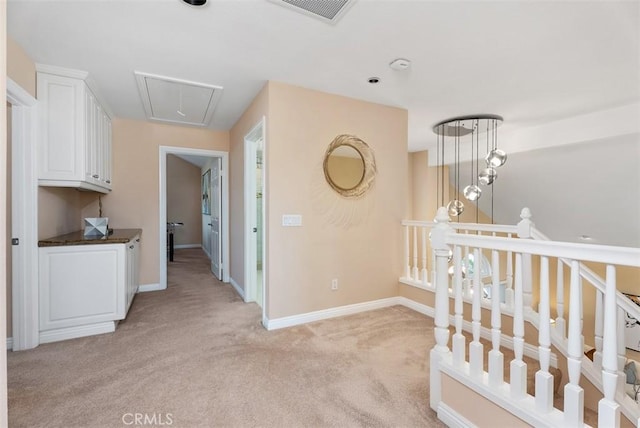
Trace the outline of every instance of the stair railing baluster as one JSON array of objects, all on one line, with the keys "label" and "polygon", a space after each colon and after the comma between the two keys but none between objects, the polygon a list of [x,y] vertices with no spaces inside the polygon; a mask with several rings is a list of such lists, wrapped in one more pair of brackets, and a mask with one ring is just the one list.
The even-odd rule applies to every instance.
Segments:
[{"label": "stair railing baluster", "polygon": [[463,317],[463,301],[462,278],[462,265],[461,246],[454,246],[454,309],[455,313],[454,317],[455,325],[455,333],[452,340],[453,356],[453,361],[455,366],[461,366],[465,361],[466,352],[465,348],[466,344],[465,338],[462,333]]},{"label": "stair railing baluster", "polygon": [[[484,370],[484,354],[483,345],[480,341],[481,321],[481,300],[483,292],[479,269],[473,268],[473,280],[472,284],[473,288],[472,313],[472,330],[473,340],[469,346],[469,351],[470,373],[472,377],[480,378],[483,374]],[[474,260],[480,260],[480,252],[478,248],[473,249]]]},{"label": "stair railing baluster", "polygon": [[581,319],[580,316],[581,312],[579,306],[582,305],[582,296],[579,277],[579,271],[580,267],[579,262],[574,260],[571,264],[570,289],[569,321],[568,328],[568,351],[567,362],[569,381],[565,386],[564,391],[564,421],[567,427],[583,427],[584,415],[584,391],[579,385],[581,373],[581,365],[583,354]]},{"label": "stair railing baluster", "polygon": [[566,338],[566,325],[564,317],[564,277],[563,262],[559,257],[557,260],[556,292],[556,308],[557,316],[555,322],[555,329],[563,340]]},{"label": "stair railing baluster", "polygon": [[611,265],[607,265],[606,270],[606,284],[604,300],[604,325],[603,344],[602,377],[603,392],[604,396],[598,403],[598,426],[603,427],[620,427],[620,405],[616,403],[615,398],[618,381],[618,358],[617,335],[616,329],[617,321],[616,282],[616,274],[615,267]]},{"label": "stair railing baluster", "polygon": [[535,375],[535,400],[537,410],[543,413],[549,413],[553,407],[553,376],[549,372],[551,350],[550,329],[550,300],[549,267],[549,259],[545,256],[541,256],[540,279],[540,300],[538,309],[539,317],[538,337],[539,345],[538,349],[540,369]]},{"label": "stair railing baluster", "polygon": [[411,278],[418,283],[420,281],[418,267],[418,236],[417,232],[418,226],[413,226],[413,241],[412,264],[412,274]]},{"label": "stair railing baluster", "polygon": [[[497,250],[492,250],[492,273],[491,296],[491,323],[492,349],[489,353],[489,384],[494,387],[502,386],[504,382],[504,357],[500,350],[501,330],[500,285],[499,254]],[[479,265],[474,268],[479,271]]]},{"label": "stair railing baluster", "polygon": [[422,264],[421,279],[423,285],[426,286],[428,282],[427,259],[427,242],[428,238],[427,231],[427,227],[422,225],[421,230],[422,245],[421,260]]},{"label": "stair railing baluster", "polygon": [[595,321],[595,341],[594,364],[597,369],[602,370],[602,346],[603,340],[604,318],[604,297],[603,293],[596,289]]},{"label": "stair railing baluster", "polygon": [[527,392],[527,364],[523,361],[524,345],[523,288],[522,279],[522,253],[515,253],[515,279],[514,302],[513,330],[514,334],[514,351],[515,357],[510,364],[510,376],[511,394],[514,399],[521,399],[525,397]]}]

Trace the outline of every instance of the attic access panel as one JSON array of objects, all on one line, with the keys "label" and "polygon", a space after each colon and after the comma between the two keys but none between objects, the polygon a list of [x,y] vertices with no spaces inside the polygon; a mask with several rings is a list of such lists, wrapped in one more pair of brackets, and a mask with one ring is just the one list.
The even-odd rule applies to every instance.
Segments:
[{"label": "attic access panel", "polygon": [[218,86],[144,73],[135,71],[135,74],[141,98],[147,118],[150,120],[195,126],[207,126],[210,122],[223,88]]},{"label": "attic access panel", "polygon": [[268,0],[274,3],[319,19],[326,22],[334,24],[342,17],[347,10],[356,0]]}]

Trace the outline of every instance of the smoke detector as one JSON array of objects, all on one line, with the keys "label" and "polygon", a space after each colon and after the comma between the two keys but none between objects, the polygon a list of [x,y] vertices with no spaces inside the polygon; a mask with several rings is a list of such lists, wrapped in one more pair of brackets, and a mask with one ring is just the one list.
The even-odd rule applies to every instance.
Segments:
[{"label": "smoke detector", "polygon": [[411,64],[411,61],[407,59],[402,58],[398,58],[398,59],[393,60],[389,65],[392,69],[401,71],[409,68]]}]

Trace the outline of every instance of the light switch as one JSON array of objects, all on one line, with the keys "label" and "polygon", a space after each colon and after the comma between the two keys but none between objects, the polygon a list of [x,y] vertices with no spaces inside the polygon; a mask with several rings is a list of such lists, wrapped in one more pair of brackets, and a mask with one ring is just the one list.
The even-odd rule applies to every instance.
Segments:
[{"label": "light switch", "polygon": [[282,218],[282,226],[288,227],[297,226],[302,226],[302,216],[300,215],[283,215]]}]

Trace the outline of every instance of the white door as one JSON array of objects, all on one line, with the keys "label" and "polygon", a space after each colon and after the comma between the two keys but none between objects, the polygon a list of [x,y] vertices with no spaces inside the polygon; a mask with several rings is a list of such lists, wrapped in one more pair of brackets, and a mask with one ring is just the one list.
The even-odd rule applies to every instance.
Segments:
[{"label": "white door", "polygon": [[221,214],[221,179],[220,158],[214,158],[211,169],[211,228],[211,270],[218,280],[222,280],[221,261],[221,238],[220,234]]}]

